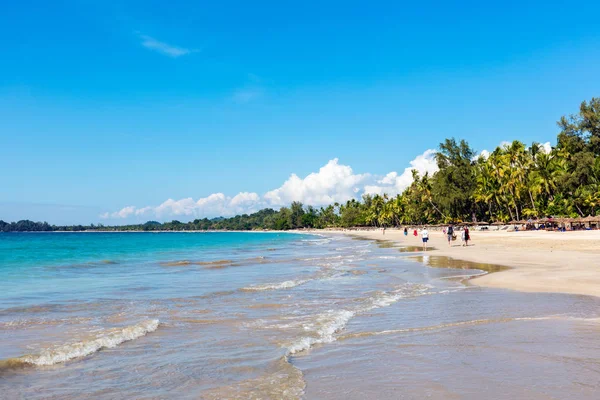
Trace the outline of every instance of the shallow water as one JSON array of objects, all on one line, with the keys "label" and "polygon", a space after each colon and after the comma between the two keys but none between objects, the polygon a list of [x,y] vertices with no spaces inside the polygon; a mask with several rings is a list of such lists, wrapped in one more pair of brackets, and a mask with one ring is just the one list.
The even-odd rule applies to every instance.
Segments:
[{"label": "shallow water", "polygon": [[0,234],[0,361],[0,388],[3,398],[238,398],[385,399],[458,398],[597,399],[600,392],[600,300],[591,297],[550,294],[529,294],[480,288],[462,283],[465,278],[494,270],[494,266],[473,264],[415,253],[417,249],[349,238],[267,233],[79,233],[71,234]]}]

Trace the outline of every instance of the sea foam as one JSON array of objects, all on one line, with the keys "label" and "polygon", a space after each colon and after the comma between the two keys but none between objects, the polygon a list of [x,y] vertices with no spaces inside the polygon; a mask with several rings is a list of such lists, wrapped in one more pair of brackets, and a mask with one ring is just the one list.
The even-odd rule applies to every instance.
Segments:
[{"label": "sea foam", "polygon": [[319,328],[315,331],[316,335],[308,337],[303,337],[291,344],[288,348],[288,354],[291,355],[310,349],[313,345],[323,343],[330,343],[336,340],[334,334],[343,329],[346,325],[356,314],[354,311],[346,310],[340,310],[336,311],[331,311],[318,317]]},{"label": "sea foam", "polygon": [[63,345],[53,348],[44,350],[39,353],[6,360],[0,362],[0,367],[12,367],[29,365],[42,366],[47,366],[65,362],[73,359],[87,356],[106,348],[114,348],[122,343],[136,339],[156,330],[159,325],[159,320],[153,319],[144,321],[138,324],[125,327],[100,334],[94,339],[87,340]]},{"label": "sea foam", "polygon": [[250,286],[240,289],[246,291],[264,291],[285,289],[292,288],[306,283],[314,279],[301,279],[299,280],[290,280],[279,283]]},{"label": "sea foam", "polygon": [[326,313],[319,315],[316,319],[316,330],[310,326],[305,327],[307,330],[312,331],[312,335],[299,338],[288,346],[287,351],[287,355],[293,355],[308,350],[316,344],[330,343],[336,341],[336,334],[345,328],[348,322],[357,315],[362,314],[375,309],[389,306],[403,298],[424,295],[432,287],[428,285],[414,285],[408,284],[389,292],[378,292],[366,299],[362,305],[350,310],[345,309],[341,310],[331,310]]}]

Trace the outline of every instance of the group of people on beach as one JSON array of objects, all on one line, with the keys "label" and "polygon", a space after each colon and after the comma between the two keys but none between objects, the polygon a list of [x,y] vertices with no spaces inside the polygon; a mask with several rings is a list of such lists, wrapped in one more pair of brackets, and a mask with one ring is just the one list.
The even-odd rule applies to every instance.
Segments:
[{"label": "group of people on beach", "polygon": [[[447,236],[449,246],[451,246],[451,242],[456,239],[456,235],[455,230],[453,225],[449,225],[448,227],[443,229],[444,234],[448,235]],[[468,246],[468,243],[470,239],[470,233],[469,229],[466,225],[463,230],[459,232],[461,232],[461,236],[462,246]]]},{"label": "group of people on beach", "polygon": [[[457,236],[453,225],[449,225],[443,228],[442,233],[447,236],[448,244],[450,246],[452,246],[452,241],[456,240]],[[462,246],[468,246],[470,239],[470,233],[469,228],[465,226],[461,232],[460,230],[461,236]],[[423,250],[427,251],[427,247],[429,239],[429,232],[426,226],[421,229],[421,236],[423,244]],[[405,226],[404,231],[404,237],[408,236],[408,230]],[[413,234],[416,238],[418,235],[417,229],[414,229]]]}]

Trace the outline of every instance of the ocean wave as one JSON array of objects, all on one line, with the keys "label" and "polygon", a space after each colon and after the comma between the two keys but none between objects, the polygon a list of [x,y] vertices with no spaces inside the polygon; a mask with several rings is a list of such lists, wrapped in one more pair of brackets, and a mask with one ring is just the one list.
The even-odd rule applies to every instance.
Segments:
[{"label": "ocean wave", "polygon": [[299,242],[310,245],[315,245],[320,246],[328,244],[331,242],[331,239],[327,237],[322,237],[318,239],[304,239]]},{"label": "ocean wave", "polygon": [[58,307],[55,305],[35,305],[33,306],[14,307],[10,308],[0,309],[0,316],[15,314],[20,314],[27,313],[38,314],[46,313],[54,311]]},{"label": "ocean wave", "polygon": [[287,355],[294,355],[302,352],[308,350],[316,344],[330,343],[336,341],[336,334],[345,328],[348,322],[354,317],[375,309],[389,306],[403,298],[412,297],[422,295],[427,293],[431,286],[427,285],[416,285],[408,284],[389,292],[378,292],[368,298],[363,300],[363,304],[354,309],[332,310],[318,316],[315,324],[306,325],[304,330],[311,331],[310,335],[302,337],[291,343],[287,348]]},{"label": "ocean wave", "polygon": [[87,356],[106,348],[114,348],[122,343],[136,339],[156,330],[159,325],[159,321],[155,319],[144,321],[138,324],[118,329],[111,330],[103,334],[98,335],[95,339],[86,340],[59,346],[54,348],[44,350],[39,353],[0,361],[0,370],[30,365],[35,366],[48,366]]},{"label": "ocean wave", "polygon": [[265,284],[261,285],[257,285],[245,287],[240,290],[248,292],[265,291],[274,290],[287,289],[295,287],[306,283],[315,279],[313,278],[309,279],[290,280],[279,283]]},{"label": "ocean wave", "polygon": [[372,336],[421,332],[431,331],[469,326],[481,325],[499,323],[503,323],[519,321],[540,321],[554,319],[558,318],[551,316],[543,316],[541,317],[524,317],[508,318],[486,319],[480,319],[447,323],[429,326],[399,329],[370,332],[361,332],[338,336],[338,340],[342,340]]},{"label": "ocean wave", "polygon": [[288,354],[293,355],[309,349],[316,344],[326,343],[330,343],[336,340],[334,334],[343,329],[346,325],[356,314],[354,311],[346,310],[340,310],[336,311],[330,311],[327,313],[320,315],[317,319],[317,323],[320,327],[314,332],[316,336],[308,336],[300,338],[291,344],[288,348]]},{"label": "ocean wave", "polygon": [[51,270],[63,270],[63,269],[67,270],[76,269],[87,269],[102,266],[113,265],[120,264],[116,261],[107,259],[102,259],[102,260],[79,263],[70,264],[62,265],[48,266],[44,268]]},{"label": "ocean wave", "polygon": [[213,292],[203,295],[198,296],[195,298],[202,299],[212,299],[220,297],[228,296],[232,295],[236,293],[236,291],[232,290],[228,290],[224,291],[219,291]]},{"label": "ocean wave", "polygon": [[192,265],[193,263],[193,262],[186,260],[180,260],[182,261],[177,261],[161,262],[160,265],[163,266],[169,266],[167,267],[174,266],[185,266]]},{"label": "ocean wave", "polygon": [[320,280],[327,280],[341,277],[348,274],[345,270],[341,272],[338,270],[332,269],[329,271],[321,272],[311,276],[301,279],[294,279],[281,282],[277,283],[269,283],[258,285],[253,285],[239,289],[244,292],[250,292],[265,291],[287,289],[293,288],[313,281]]},{"label": "ocean wave", "polygon": [[71,324],[77,324],[90,321],[93,319],[90,317],[78,317],[74,318],[52,319],[45,318],[29,319],[18,319],[6,322],[0,322],[0,330],[16,329],[20,329],[29,328],[35,326],[51,326]]},{"label": "ocean wave", "polygon": [[24,314],[46,314],[58,312],[66,312],[73,313],[81,311],[88,312],[91,310],[97,310],[104,309],[107,305],[107,301],[97,301],[95,302],[80,301],[76,302],[72,302],[60,304],[41,304],[29,306],[23,306],[1,309],[0,310],[0,316],[10,316],[15,314],[20,317]]},{"label": "ocean wave", "polygon": [[234,260],[228,259],[201,261],[180,260],[160,262],[160,265],[166,267],[201,266],[208,269],[217,269],[242,266],[254,264],[260,264],[271,263],[272,261],[263,256],[258,256],[250,258]]},{"label": "ocean wave", "polygon": [[175,266],[173,267],[182,266],[196,265],[209,267],[214,266],[228,266],[234,263],[234,260],[222,259],[224,260],[200,261],[193,261],[185,260],[173,261],[161,262],[160,265],[165,266]]},{"label": "ocean wave", "polygon": [[359,249],[366,249],[371,248],[371,245],[369,244],[365,245],[351,246],[341,247],[337,247],[331,250],[332,251],[340,252],[344,251],[359,251],[357,252],[364,251]]},{"label": "ocean wave", "polygon": [[325,257],[317,257],[301,258],[297,258],[292,261],[317,261],[332,260],[341,259],[345,256],[339,255],[335,256]]},{"label": "ocean wave", "polygon": [[360,309],[360,312],[367,312],[378,308],[387,307],[395,303],[403,298],[414,297],[426,294],[433,288],[431,285],[415,284],[406,284],[392,291],[386,291],[378,292],[371,297],[367,302],[367,304]]},{"label": "ocean wave", "polygon": [[467,286],[463,286],[461,287],[457,287],[441,290],[437,291],[436,294],[449,294],[453,293],[460,292],[470,289],[472,287]]}]

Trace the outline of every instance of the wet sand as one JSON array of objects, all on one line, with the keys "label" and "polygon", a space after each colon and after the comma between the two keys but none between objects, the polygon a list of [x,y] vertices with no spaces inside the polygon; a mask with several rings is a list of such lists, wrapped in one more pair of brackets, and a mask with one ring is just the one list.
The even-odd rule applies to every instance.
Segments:
[{"label": "wet sand", "polygon": [[[560,232],[551,232],[539,231],[533,232],[479,231],[471,230],[471,241],[469,247],[463,247],[459,238],[449,246],[445,236],[441,231],[430,231],[429,249],[428,253],[433,256],[445,256],[460,260],[506,266],[510,269],[478,277],[473,282],[481,286],[510,289],[526,292],[548,292],[600,296],[600,231]],[[363,231],[328,231],[332,234],[340,233],[355,237],[370,239],[385,240],[407,246],[421,246],[421,238],[413,236],[411,231],[406,238],[401,230],[387,229],[384,235],[381,230]]]}]

